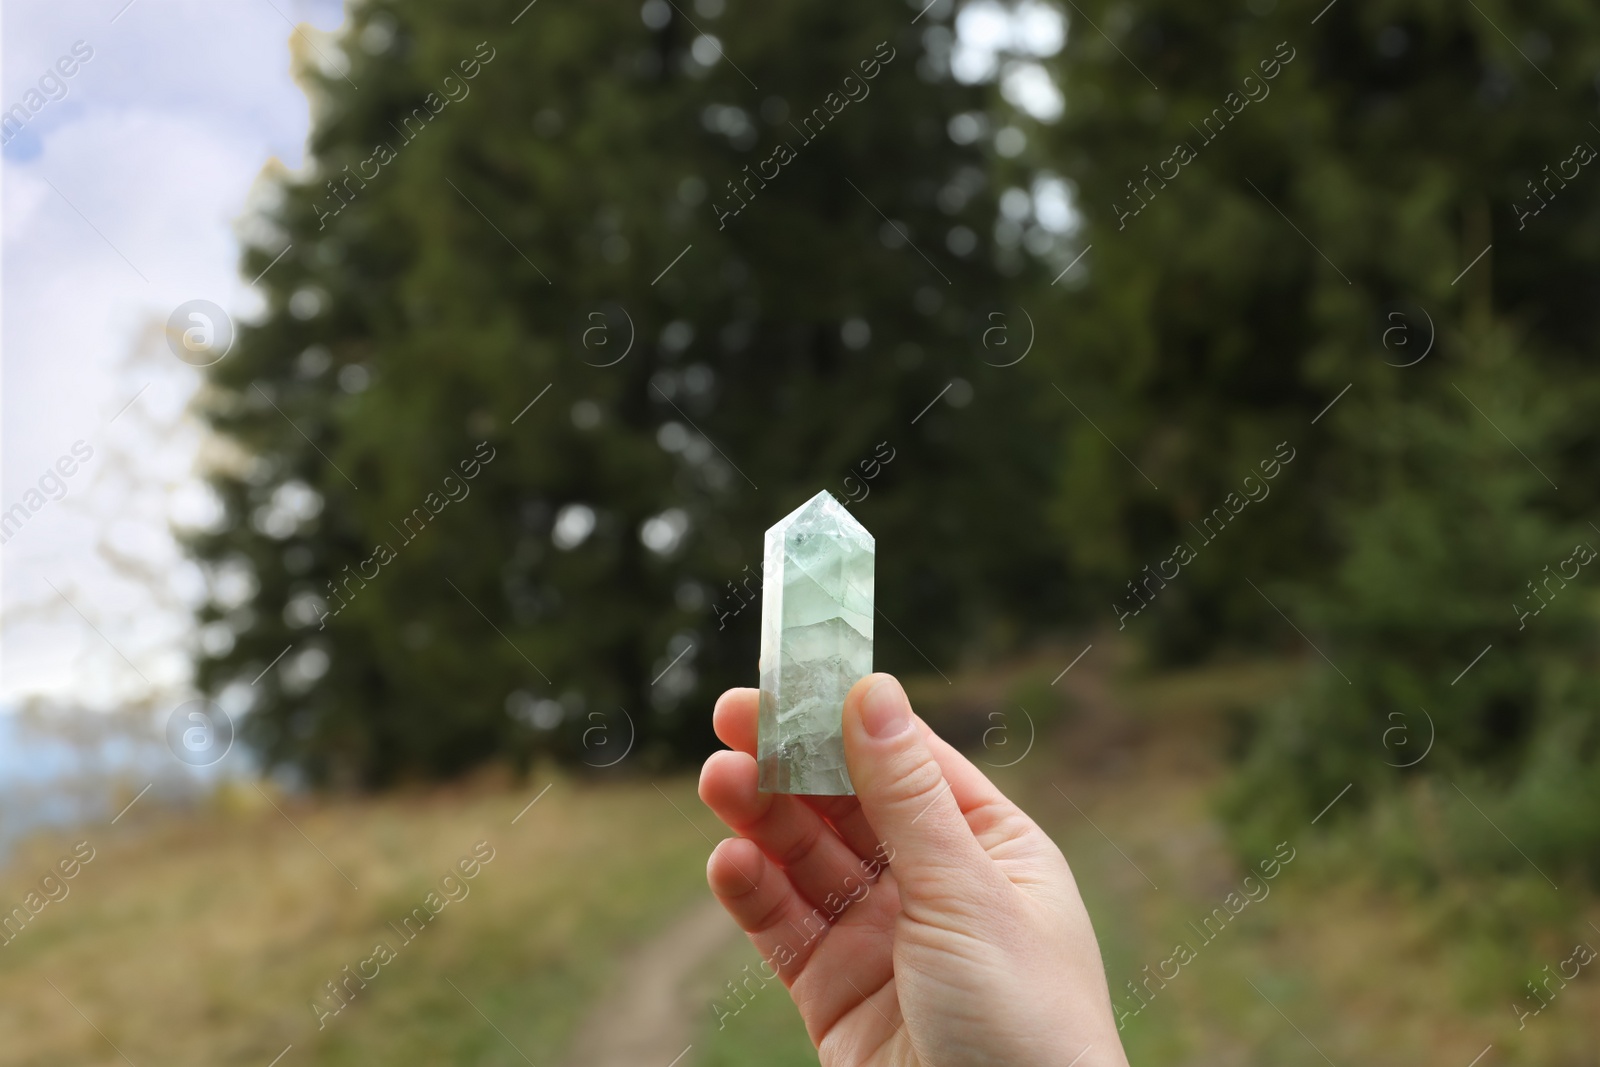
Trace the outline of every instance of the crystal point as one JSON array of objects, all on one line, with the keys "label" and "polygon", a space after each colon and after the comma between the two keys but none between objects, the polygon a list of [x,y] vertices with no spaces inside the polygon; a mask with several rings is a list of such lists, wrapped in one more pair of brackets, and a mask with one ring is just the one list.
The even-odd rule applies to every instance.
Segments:
[{"label": "crystal point", "polygon": [[875,540],[833,496],[823,490],[766,531],[764,547],[758,742],[759,789],[764,792],[842,796],[854,792],[846,769],[842,733],[842,703],[852,684],[872,671]]}]

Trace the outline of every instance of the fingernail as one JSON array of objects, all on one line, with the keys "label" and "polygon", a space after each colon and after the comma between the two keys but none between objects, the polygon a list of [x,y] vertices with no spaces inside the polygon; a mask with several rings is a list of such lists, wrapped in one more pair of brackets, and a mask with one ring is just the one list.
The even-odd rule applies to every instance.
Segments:
[{"label": "fingernail", "polygon": [[867,693],[862,704],[862,721],[867,732],[875,738],[886,739],[903,732],[909,724],[911,718],[909,705],[899,685],[892,679],[885,679],[875,684]]}]

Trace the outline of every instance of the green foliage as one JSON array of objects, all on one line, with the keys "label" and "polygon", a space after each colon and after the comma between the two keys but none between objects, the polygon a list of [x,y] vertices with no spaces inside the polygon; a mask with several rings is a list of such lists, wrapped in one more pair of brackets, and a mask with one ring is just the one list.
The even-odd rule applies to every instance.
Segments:
[{"label": "green foliage", "polygon": [[[879,666],[893,670],[953,669],[961,649],[1054,614],[1063,603],[1061,570],[1044,526],[1027,519],[1049,481],[1049,459],[1028,422],[1024,378],[980,360],[979,333],[1002,301],[1003,276],[985,247],[961,256],[944,247],[952,225],[985,232],[996,214],[986,150],[945,136],[950,115],[982,106],[987,90],[959,85],[925,67],[911,8],[735,5],[698,35],[681,12],[652,30],[634,1],[567,7],[505,3],[464,10],[406,0],[362,4],[346,42],[350,73],[315,76],[311,177],[284,182],[272,240],[246,255],[249,276],[294,246],[264,277],[269,312],[214,371],[205,412],[244,457],[214,477],[229,522],[193,547],[211,567],[248,572],[257,590],[246,605],[208,607],[235,630],[238,643],[200,669],[207,689],[244,688],[255,701],[242,731],[270,763],[295,766],[313,780],[373,786],[405,777],[451,775],[497,755],[525,764],[543,750],[599,765],[651,766],[710,746],[708,704],[722,687],[755,681],[758,606],[736,610],[758,592],[761,532],[818,488],[867,496],[854,506],[879,541]],[[286,659],[249,684],[288,645]]]},{"label": "green foliage", "polygon": [[[1580,191],[1588,170],[1535,201],[1528,184],[1596,138],[1590,79],[1600,26],[1594,10],[1550,2],[1511,9],[1398,2],[1310,11],[1274,4],[1145,4],[1108,34],[1077,33],[1059,68],[1070,107],[1054,144],[1080,189],[1094,248],[1089,280],[1062,305],[1082,325],[1075,348],[1053,368],[1127,459],[1078,419],[1065,446],[1056,512],[1079,526],[1077,560],[1116,581],[1161,556],[1279,440],[1298,450],[1295,463],[1127,627],[1172,658],[1198,654],[1225,640],[1270,639],[1331,661],[1305,692],[1265,713],[1228,807],[1248,841],[1301,825],[1353,782],[1337,821],[1418,775],[1464,785],[1517,843],[1552,864],[1589,866],[1600,831],[1585,811],[1600,758],[1594,687],[1595,575],[1584,569],[1523,626],[1516,607],[1594,531],[1597,377],[1591,368],[1596,308],[1576,295],[1600,272],[1600,214]],[[1448,785],[1444,789],[1477,830],[1452,839],[1485,863],[1523,862]]]},{"label": "green foliage", "polygon": [[[445,776],[500,755],[524,765],[544,750],[595,765],[654,766],[708,746],[711,697],[754,676],[761,531],[820,486],[853,497],[879,542],[878,666],[953,674],[964,657],[1012,646],[1041,625],[1112,621],[1168,663],[1256,643],[1328,663],[1308,688],[1258,717],[1229,807],[1244,838],[1301,824],[1352,782],[1330,823],[1418,781],[1471,796],[1524,850],[1558,868],[1593,854],[1600,830],[1585,813],[1599,773],[1591,570],[1552,580],[1579,542],[1594,543],[1600,220],[1575,143],[1600,143],[1588,73],[1600,59],[1600,19],[1589,7],[1550,1],[1519,9],[1399,0],[1314,12],[1269,0],[1069,10],[1060,57],[1045,61],[1067,100],[1059,122],[1040,126],[988,88],[951,79],[949,11],[739,4],[693,28],[682,11],[652,29],[633,3],[445,13],[414,0],[362,7],[347,43],[354,89],[342,76],[318,76],[313,176],[287,183],[251,275],[294,246],[268,274],[269,313],[217,367],[207,411],[244,456],[215,479],[231,521],[195,550],[214,568],[243,567],[258,590],[241,606],[215,604],[207,618],[227,618],[238,642],[201,669],[211,691],[249,687],[245,734],[273,762],[368,786],[408,776]],[[1077,232],[1045,234],[1034,217],[1001,218],[1002,194],[1070,181]],[[445,506],[413,540],[398,534],[478,456],[469,496]],[[1506,863],[1498,835],[1453,835],[1453,855]],[[996,128],[1028,134],[1022,155],[994,149]],[[997,320],[1019,346],[998,359],[987,332]],[[421,128],[370,175],[376,146]],[[396,555],[361,585],[381,542]],[[1434,871],[1445,861],[1421,849],[1410,861]]]}]

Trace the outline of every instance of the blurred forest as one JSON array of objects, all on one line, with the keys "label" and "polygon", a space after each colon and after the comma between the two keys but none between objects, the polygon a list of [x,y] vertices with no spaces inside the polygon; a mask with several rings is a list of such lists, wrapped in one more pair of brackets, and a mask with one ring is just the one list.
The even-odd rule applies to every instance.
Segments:
[{"label": "blurred forest", "polygon": [[[848,502],[878,541],[879,668],[951,676],[1061,631],[1118,632],[1167,665],[1249,650],[1309,657],[1310,680],[1242,717],[1228,807],[1242,842],[1259,842],[1359,782],[1333,821],[1380,801],[1399,823],[1424,819],[1434,789],[1463,788],[1535,862],[1600,875],[1600,717],[1596,717],[1594,556],[1599,375],[1593,365],[1600,222],[1592,195],[1600,10],[1575,4],[1299,3],[1154,0],[1087,19],[1074,6],[762,4],[439,5],[373,0],[354,10],[341,73],[311,65],[313,172],[287,181],[241,268],[263,278],[270,311],[211,372],[201,407],[222,443],[212,476],[228,520],[190,543],[213,580],[201,685],[226,706],[249,706],[240,733],[267,761],[319,784],[366,789],[554,756],[577,765],[660,767],[704,754],[715,693],[755,679],[761,532],[820,487]],[[1522,860],[1478,834],[1463,858],[1490,867]]]}]

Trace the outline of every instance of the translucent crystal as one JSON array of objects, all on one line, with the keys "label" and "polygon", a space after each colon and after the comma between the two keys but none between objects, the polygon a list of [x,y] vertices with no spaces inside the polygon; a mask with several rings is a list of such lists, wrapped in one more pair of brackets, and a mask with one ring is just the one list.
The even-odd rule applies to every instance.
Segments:
[{"label": "translucent crystal", "polygon": [[760,665],[760,707],[758,737],[759,789],[764,792],[831,795],[853,794],[845,762],[842,735],[842,704],[851,684],[872,671],[875,542],[871,535],[827,491],[822,491],[768,530],[765,535]]}]

